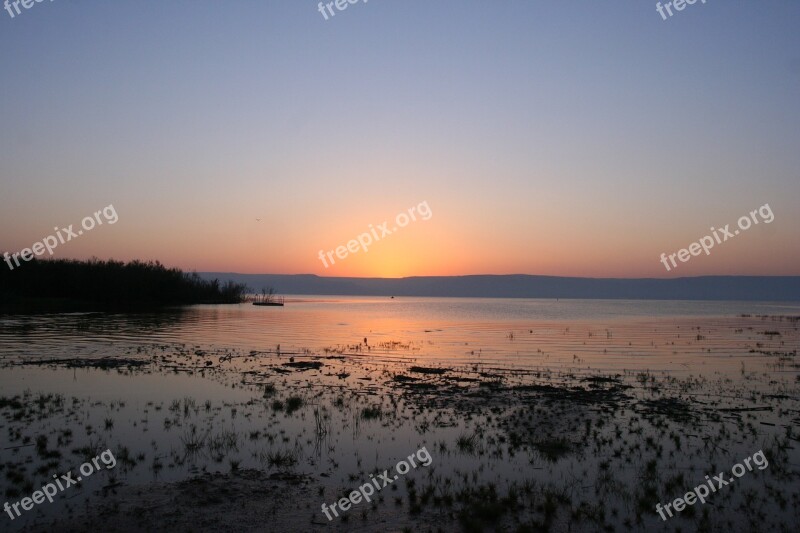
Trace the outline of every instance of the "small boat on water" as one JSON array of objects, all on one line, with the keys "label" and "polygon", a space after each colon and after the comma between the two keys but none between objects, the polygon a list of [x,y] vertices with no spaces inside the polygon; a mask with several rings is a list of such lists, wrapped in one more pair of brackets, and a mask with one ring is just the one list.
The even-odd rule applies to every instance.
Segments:
[{"label": "small boat on water", "polygon": [[253,305],[258,306],[284,306],[284,302],[282,298],[272,301],[255,301],[254,300]]}]

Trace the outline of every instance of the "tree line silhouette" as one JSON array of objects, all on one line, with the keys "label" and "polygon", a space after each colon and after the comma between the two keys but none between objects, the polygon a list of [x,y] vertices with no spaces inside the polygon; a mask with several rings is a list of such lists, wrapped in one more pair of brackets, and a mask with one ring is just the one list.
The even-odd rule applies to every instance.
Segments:
[{"label": "tree line silhouette", "polygon": [[230,281],[222,285],[218,279],[204,281],[195,273],[188,274],[177,268],[168,268],[157,261],[131,261],[127,263],[121,261],[92,259],[84,261],[63,259],[55,260],[38,260],[34,259],[12,270],[0,267],[0,301],[6,309],[33,300],[66,300],[78,303],[93,303],[111,307],[161,306],[207,303],[238,303],[244,301],[247,286]]}]

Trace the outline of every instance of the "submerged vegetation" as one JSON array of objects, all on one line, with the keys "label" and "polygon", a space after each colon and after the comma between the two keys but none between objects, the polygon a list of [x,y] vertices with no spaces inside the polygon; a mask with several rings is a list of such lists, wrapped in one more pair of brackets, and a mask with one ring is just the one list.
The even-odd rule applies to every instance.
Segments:
[{"label": "submerged vegetation", "polygon": [[[799,402],[797,373],[798,322],[774,317],[768,330],[781,333],[765,340],[760,318],[703,324],[703,340],[679,325],[664,330],[659,339],[685,339],[685,350],[725,348],[724,366],[684,372],[618,367],[608,368],[504,365],[417,357],[398,358],[404,348],[366,357],[355,348],[313,349],[284,345],[283,349],[260,350],[179,343],[130,346],[116,356],[121,360],[140,358],[148,364],[108,366],[103,358],[85,358],[80,370],[130,377],[143,375],[169,384],[178,373],[203,377],[191,391],[173,395],[169,386],[154,398],[129,393],[123,400],[19,389],[0,395],[0,424],[8,443],[0,456],[0,492],[13,499],[23,498],[53,474],[71,468],[105,448],[113,449],[119,465],[94,481],[105,483],[102,491],[85,491],[92,504],[64,500],[42,509],[72,527],[100,522],[109,530],[158,530],[168,519],[175,529],[190,530],[199,522],[209,531],[226,529],[232,512],[241,524],[269,524],[274,530],[339,531],[390,529],[397,531],[739,531],[761,529],[788,531],[799,515],[797,427]],[[663,524],[654,506],[680,497],[710,474],[724,471],[761,449],[770,463],[713,495],[707,504],[692,505]],[[329,521],[319,510],[320,503],[342,500],[363,484],[377,483],[386,471],[390,475],[372,497]],[[9,372],[38,369],[73,375],[74,359],[45,359],[42,365],[23,360],[8,367]],[[642,330],[593,336],[597,343],[586,350],[622,350]],[[407,474],[394,469],[399,460],[425,445],[432,461],[414,465]],[[181,500],[179,512],[163,502]],[[524,335],[516,331],[514,343],[521,344]],[[583,343],[585,329],[574,333]],[[760,344],[757,356],[748,351]]]},{"label": "submerged vegetation", "polygon": [[86,261],[70,260],[39,260],[35,259],[12,270],[0,267],[0,312],[23,312],[85,310],[168,306],[207,303],[238,303],[243,301],[247,290],[245,285],[229,282],[223,284],[218,280],[203,280],[195,273],[188,274],[177,268],[168,268],[157,261],[144,262],[136,260],[126,263],[120,261],[91,259]]}]

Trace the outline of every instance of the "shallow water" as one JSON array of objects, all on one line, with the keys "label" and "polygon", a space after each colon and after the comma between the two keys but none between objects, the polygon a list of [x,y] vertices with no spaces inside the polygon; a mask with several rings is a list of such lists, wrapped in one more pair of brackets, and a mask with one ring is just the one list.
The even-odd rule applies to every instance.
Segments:
[{"label": "shallow water", "polygon": [[[258,307],[247,304],[224,306],[194,306],[155,313],[121,314],[87,313],[34,316],[0,316],[0,358],[7,360],[13,358],[94,356],[117,353],[142,344],[183,344],[261,350],[281,345],[285,351],[318,350],[333,346],[359,344],[365,336],[376,353],[384,353],[381,342],[412,343],[414,355],[452,360],[472,359],[473,348],[497,363],[526,364],[531,346],[544,343],[560,352],[559,344],[576,348],[583,345],[568,334],[556,339],[573,322],[592,324],[597,328],[624,328],[633,323],[642,324],[651,319],[684,318],[683,324],[694,324],[693,318],[731,318],[742,314],[763,315],[800,315],[800,303],[593,300],[489,299],[434,298],[295,297],[289,299],[285,307]],[[523,334],[532,329],[533,336]]]},{"label": "shallow water", "polygon": [[[605,498],[618,514],[601,519],[619,527],[646,529],[663,525],[649,510],[630,527],[624,522],[638,515],[626,496],[598,493],[615,485],[604,478],[609,467],[620,485],[641,484],[643,464],[654,461],[665,480],[683,471],[692,487],[715,468],[726,468],[762,447],[775,447],[778,438],[790,443],[798,418],[798,321],[774,316],[798,314],[800,305],[759,303],[341,298],[288,299],[286,307],[205,306],[143,314],[79,314],[0,318],[0,398],[16,397],[23,407],[1,409],[0,433],[8,442],[0,452],[4,472],[22,469],[25,481],[0,480],[9,502],[31,494],[49,475],[76,469],[84,459],[77,449],[111,449],[124,460],[51,504],[41,505],[10,524],[13,528],[60,519],[107,497],[101,486],[184,480],[199,473],[243,469],[289,470],[316,480],[322,493],[311,503],[334,502],[342,493],[425,446],[433,458],[432,467],[414,469],[405,477],[438,493],[495,485],[502,491],[522,483],[595,506]],[[770,480],[797,501],[797,450],[778,447],[781,464],[742,478],[742,489],[761,491],[773,471],[791,469],[787,477]],[[562,391],[618,389],[627,399],[590,399],[588,404],[529,396],[525,387],[563,387]],[[409,487],[404,479],[373,512],[396,524],[411,524]],[[689,424],[668,411],[664,419],[646,403],[666,399],[684,401],[694,421]],[[108,369],[76,368],[73,359],[127,358],[147,364]],[[569,440],[571,449],[551,458],[531,435]],[[34,443],[41,434],[62,453],[58,461],[48,461]],[[763,502],[779,525],[792,514]],[[288,468],[269,461],[277,452],[294,458]],[[569,517],[561,516],[550,525],[557,530],[568,529]],[[743,525],[748,513],[725,515],[735,526]],[[731,491],[729,505],[740,505],[745,493]],[[669,485],[659,502],[683,494]],[[319,362],[318,368],[295,368],[297,362]],[[596,376],[606,376],[614,385],[594,385]],[[302,399],[295,411],[286,406],[292,396]],[[318,414],[327,428],[322,434],[315,425]],[[189,443],[195,438],[203,442],[196,452]],[[569,480],[588,479],[579,489]],[[439,372],[419,373],[414,366]]]}]

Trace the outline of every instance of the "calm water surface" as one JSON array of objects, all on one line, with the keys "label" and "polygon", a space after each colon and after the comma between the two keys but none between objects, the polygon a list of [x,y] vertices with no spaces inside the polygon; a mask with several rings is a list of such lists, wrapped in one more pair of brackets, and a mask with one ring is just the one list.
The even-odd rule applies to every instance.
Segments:
[{"label": "calm water surface", "polygon": [[[573,332],[600,328],[603,337],[612,339],[614,330],[637,329],[648,335],[646,345],[651,345],[652,324],[681,323],[688,327],[701,319],[730,319],[742,314],[763,315],[800,315],[800,303],[504,299],[344,297],[290,297],[285,307],[258,307],[247,304],[227,306],[195,306],[155,313],[125,314],[86,313],[57,315],[0,317],[0,357],[6,360],[20,358],[112,355],[142,344],[181,344],[262,350],[281,345],[284,351],[312,350],[317,351],[330,347],[360,344],[365,336],[377,355],[386,352],[380,348],[394,342],[411,345],[416,356],[459,361],[472,358],[477,349],[484,360],[520,364],[520,354],[547,347],[549,352],[574,351],[584,345],[574,343]],[[612,330],[610,337],[603,329]]]},{"label": "calm water surface", "polygon": [[[619,486],[638,487],[646,461],[657,461],[665,479],[679,471],[701,480],[713,460],[727,465],[780,438],[792,440],[798,404],[798,321],[776,317],[800,316],[800,303],[477,299],[431,298],[291,297],[283,307],[196,306],[153,313],[123,314],[91,313],[0,317],[0,400],[4,400],[0,430],[9,442],[0,448],[1,490],[12,502],[30,493],[52,474],[68,471],[84,460],[81,450],[113,449],[116,456],[130,458],[57,501],[6,525],[15,530],[56,520],[105,498],[104,485],[140,486],[153,482],[185,480],[204,472],[227,472],[237,468],[281,470],[268,461],[272,453],[289,453],[297,458],[292,470],[321,483],[308,505],[335,499],[339,493],[423,446],[433,453],[435,469],[412,471],[408,477],[454,491],[490,482],[505,490],[515,483],[548,484],[592,505],[610,498],[620,517],[608,519],[622,531],[632,496],[604,496],[596,492],[609,471]],[[599,374],[613,378],[632,399],[598,409],[568,402],[552,404],[515,396],[510,387],[522,384],[590,389],[586,379]],[[679,421],[650,423],[653,408],[647,401],[678,398],[703,413],[704,433]],[[511,444],[510,431],[520,425],[525,438],[568,438],[574,448],[559,460],[548,459],[531,444]],[[145,367],[74,368],[62,360],[108,358],[144,359]],[[402,508],[388,501],[375,507],[376,519],[393,524],[410,523]],[[789,523],[791,511],[775,510],[770,502],[763,504],[779,523]],[[707,444],[711,438],[722,439],[726,454],[721,460]],[[764,477],[749,476],[742,485],[763,492]],[[206,439],[201,452],[191,452],[187,444],[195,435]],[[648,513],[639,530],[662,526],[656,515]],[[302,398],[302,408],[292,412],[283,405],[291,397]],[[297,370],[295,361],[316,361],[320,368]],[[718,416],[718,407],[745,409],[742,414]],[[798,452],[775,458],[777,464],[794,464]],[[443,371],[442,375],[419,373],[412,364]],[[324,434],[315,429],[320,414],[329,426]],[[510,402],[499,408],[492,403],[502,392]],[[409,497],[404,486],[387,498]],[[586,477],[591,477],[576,490],[571,480]],[[477,438],[474,450],[457,443]],[[54,460],[47,457],[51,448],[62,454]],[[591,430],[592,448],[582,451]],[[431,389],[409,388],[409,380]],[[59,360],[60,364],[23,364]],[[34,444],[44,435],[45,447]],[[569,529],[565,521],[554,529]]]}]

